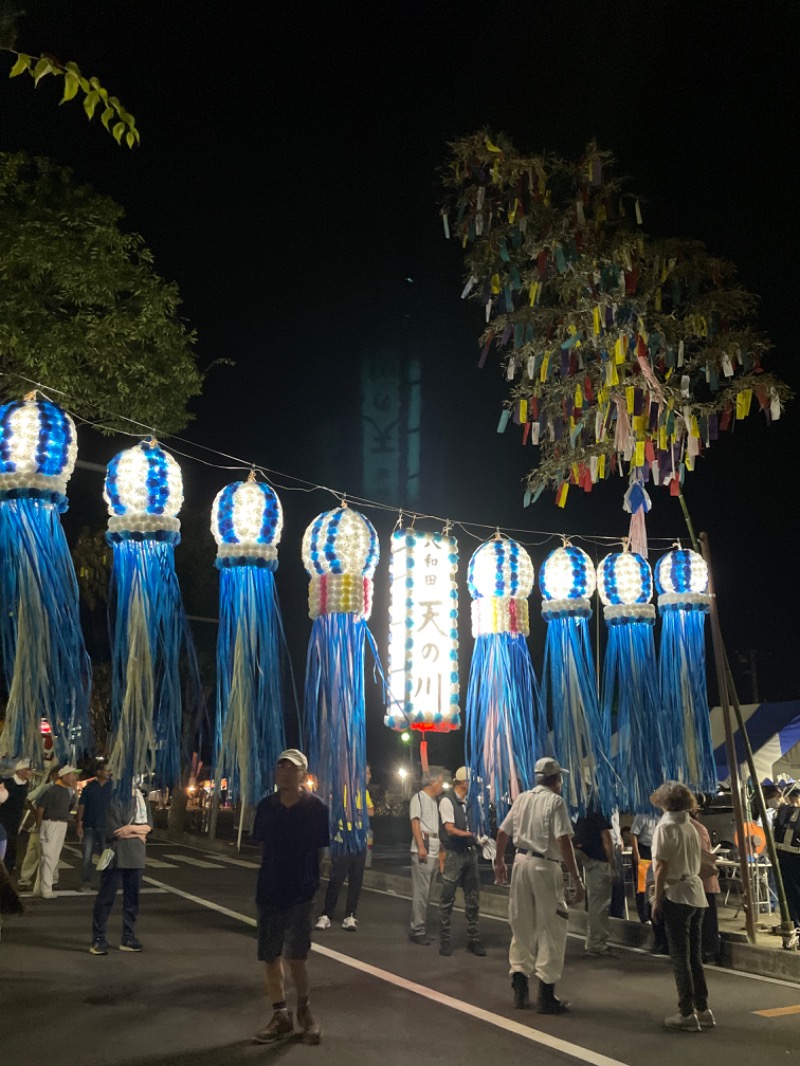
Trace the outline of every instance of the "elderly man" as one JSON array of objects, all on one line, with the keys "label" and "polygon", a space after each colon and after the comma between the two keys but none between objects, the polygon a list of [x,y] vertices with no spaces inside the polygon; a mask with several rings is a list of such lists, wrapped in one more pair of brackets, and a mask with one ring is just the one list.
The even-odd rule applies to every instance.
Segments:
[{"label": "elderly man", "polygon": [[40,796],[37,802],[36,816],[40,842],[40,866],[33,894],[44,899],[54,899],[53,882],[66,834],[69,815],[75,796],[75,789],[79,772],[77,768],[71,765],[64,765],[58,771],[55,783]]},{"label": "elderly man", "polygon": [[291,1036],[294,1030],[293,1014],[287,1009],[283,951],[297,991],[297,1020],[304,1044],[319,1044],[322,1031],[311,1014],[306,962],[311,942],[311,913],[314,896],[320,884],[320,851],[329,845],[328,807],[304,788],[308,773],[308,763],[305,755],[296,749],[287,749],[278,757],[275,773],[277,791],[261,799],[256,812],[252,836],[262,844],[262,861],[258,877],[256,899],[258,915],[258,959],[266,964],[267,995],[272,1007],[272,1015],[268,1024],[254,1035],[253,1042],[261,1044],[273,1043]]},{"label": "elderly man", "polygon": [[411,851],[412,904],[409,937],[413,943],[423,946],[431,944],[426,929],[428,904],[434,876],[439,867],[439,810],[437,801],[443,790],[443,775],[439,770],[423,774],[422,787],[411,799],[409,813],[412,834]]},{"label": "elderly man", "polygon": [[498,883],[506,884],[507,874],[504,858],[509,839],[517,848],[512,872],[509,911],[512,939],[509,956],[515,1007],[522,1008],[529,1006],[529,977],[535,972],[539,982],[537,1012],[545,1014],[563,1014],[570,1006],[556,997],[555,986],[563,971],[568,925],[568,915],[561,864],[565,864],[576,885],[575,902],[580,903],[585,895],[572,844],[573,831],[566,805],[561,795],[564,771],[554,758],[542,758],[535,765],[536,787],[517,797],[498,832],[494,871]]},{"label": "elderly man", "polygon": [[455,772],[452,793],[442,797],[439,807],[442,842],[445,852],[439,912],[440,955],[448,956],[452,955],[451,930],[451,918],[457,887],[461,885],[464,895],[467,926],[467,951],[477,956],[486,956],[486,951],[481,942],[479,930],[479,910],[480,888],[476,839],[468,823],[466,801],[469,788],[469,770],[465,767],[461,767]]},{"label": "elderly man", "polygon": [[7,797],[0,805],[0,825],[5,831],[7,846],[4,861],[7,872],[12,873],[15,867],[18,839],[20,826],[25,809],[26,800],[33,771],[29,760],[21,759],[15,764],[14,775],[0,782],[0,787]]}]

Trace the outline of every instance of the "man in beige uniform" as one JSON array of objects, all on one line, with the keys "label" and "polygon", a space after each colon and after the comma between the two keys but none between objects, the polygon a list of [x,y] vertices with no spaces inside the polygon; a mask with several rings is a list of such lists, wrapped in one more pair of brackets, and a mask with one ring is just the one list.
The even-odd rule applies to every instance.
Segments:
[{"label": "man in beige uniform", "polygon": [[572,843],[573,830],[565,802],[561,796],[563,770],[554,758],[542,758],[535,764],[536,788],[519,795],[499,829],[494,870],[498,884],[506,884],[507,872],[503,858],[510,838],[517,848],[512,872],[509,911],[512,936],[509,958],[515,1007],[522,1008],[529,1005],[529,978],[534,972],[539,980],[537,1011],[544,1014],[564,1014],[570,1006],[556,998],[554,987],[563,970],[568,924],[568,915],[561,864],[565,864],[576,886],[575,903],[584,900],[585,890],[579,874]]}]

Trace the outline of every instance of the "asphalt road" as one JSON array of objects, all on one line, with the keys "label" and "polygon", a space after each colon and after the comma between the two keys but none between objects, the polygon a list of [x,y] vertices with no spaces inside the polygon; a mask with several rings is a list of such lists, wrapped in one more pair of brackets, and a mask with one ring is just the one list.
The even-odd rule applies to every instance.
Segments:
[{"label": "asphalt road", "polygon": [[[662,1018],[677,1008],[669,961],[627,949],[614,961],[584,958],[581,941],[571,938],[560,994],[574,1004],[571,1014],[553,1019],[513,1009],[507,968],[508,926],[504,921],[484,919],[485,959],[466,954],[463,915],[454,916],[454,956],[442,959],[435,948],[412,945],[406,938],[407,901],[364,889],[357,933],[344,932],[338,920],[328,932],[318,934],[310,960],[314,1009],[325,1030],[320,1048],[291,1043],[268,1048],[251,1045],[250,1036],[268,1018],[261,967],[255,957],[253,900],[256,868],[251,856],[225,858],[169,843],[151,843],[138,931],[146,950],[138,956],[112,950],[106,958],[89,956],[92,896],[77,893],[78,861],[75,845],[66,847],[57,899],[30,901],[25,916],[5,922],[0,950],[0,1052],[3,1062],[32,1066],[68,1061],[87,1066],[230,1066],[280,1060],[288,1066],[320,1065],[420,1066],[451,1061],[553,1064],[583,1062],[604,1066],[681,1062],[681,1066],[706,1066],[711,1061],[731,1066],[800,1061],[800,986],[709,968],[710,997],[719,1027],[699,1034],[665,1031]],[[119,900],[109,928],[109,943],[119,942]],[[795,1008],[770,1016],[755,1012]]]}]

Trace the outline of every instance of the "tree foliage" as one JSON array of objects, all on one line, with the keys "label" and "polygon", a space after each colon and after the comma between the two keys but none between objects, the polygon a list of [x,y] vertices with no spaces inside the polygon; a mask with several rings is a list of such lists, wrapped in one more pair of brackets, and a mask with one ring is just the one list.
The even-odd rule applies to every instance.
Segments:
[{"label": "tree foliage", "polygon": [[483,304],[486,324],[480,340],[482,366],[492,349],[498,352],[509,385],[500,430],[512,419],[539,450],[539,461],[528,477],[527,502],[536,498],[546,485],[555,489],[562,507],[570,484],[587,490],[616,471],[625,470],[633,486],[652,481],[677,494],[685,474],[721,432],[759,408],[769,421],[778,417],[791,390],[761,366],[770,341],[753,327],[756,299],[739,284],[732,264],[709,253],[699,241],[653,238],[643,231],[640,201],[614,173],[614,158],[592,143],[575,164],[551,155],[524,156],[504,137],[483,130],[455,142],[443,177],[448,196],[443,212],[446,232],[461,242],[467,264],[463,294]]},{"label": "tree foliage", "polygon": [[75,184],[69,170],[44,159],[0,152],[0,398],[17,397],[30,387],[24,379],[64,392],[63,404],[108,434],[131,426],[114,415],[122,414],[164,434],[180,430],[191,418],[185,407],[190,399],[200,393],[203,377],[192,350],[195,338],[178,315],[180,300],[176,284],[165,282],[154,270],[153,257],[140,235],[122,230],[123,208],[88,186]]}]

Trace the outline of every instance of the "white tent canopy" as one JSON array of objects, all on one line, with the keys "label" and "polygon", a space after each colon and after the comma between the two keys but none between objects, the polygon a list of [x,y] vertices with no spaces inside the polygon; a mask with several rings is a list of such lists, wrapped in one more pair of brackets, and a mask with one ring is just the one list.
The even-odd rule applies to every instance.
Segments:
[{"label": "white tent canopy", "polygon": [[[740,707],[754,755],[757,776],[759,781],[767,779],[774,781],[781,777],[800,778],[800,700],[774,703],[745,704]],[[725,746],[725,732],[721,706],[711,709],[711,734],[718,779],[723,782],[729,778],[728,761]],[[742,774],[747,774],[744,746],[738,728],[733,728],[737,760],[742,768]],[[731,709],[731,721],[735,727],[735,718]]]}]

